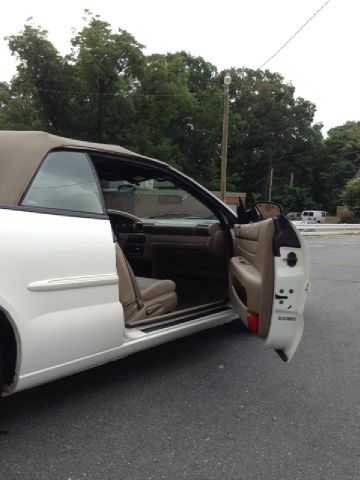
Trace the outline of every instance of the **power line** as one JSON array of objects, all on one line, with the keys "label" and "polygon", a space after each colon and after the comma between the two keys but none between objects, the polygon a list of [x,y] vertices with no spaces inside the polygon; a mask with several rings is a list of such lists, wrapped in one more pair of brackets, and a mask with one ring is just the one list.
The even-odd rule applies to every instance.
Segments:
[{"label": "power line", "polygon": [[306,26],[317,16],[320,11],[326,7],[326,6],[330,1],[331,0],[327,0],[303,25],[273,54],[258,68],[261,69],[283,50],[305,27]]},{"label": "power line", "polygon": [[137,97],[178,97],[192,97],[196,99],[199,99],[207,97],[216,97],[223,98],[224,94],[219,92],[220,93],[209,92],[211,91],[201,92],[198,94],[194,92],[190,92],[178,94],[153,94],[139,93],[139,91],[130,91],[125,93],[121,92],[114,92],[110,93],[102,92],[91,92],[67,90],[53,89],[43,88],[39,87],[41,88],[37,88],[38,93],[44,92],[49,93],[65,94],[77,96],[94,97],[123,97],[121,98],[129,97],[133,93],[135,93]]}]

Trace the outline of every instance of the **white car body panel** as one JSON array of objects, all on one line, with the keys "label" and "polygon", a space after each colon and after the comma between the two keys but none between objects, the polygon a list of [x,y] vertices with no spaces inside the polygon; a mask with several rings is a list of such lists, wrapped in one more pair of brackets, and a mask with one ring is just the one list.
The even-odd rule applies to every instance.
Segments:
[{"label": "white car body panel", "polygon": [[[285,247],[280,247],[280,257],[274,257],[274,276],[274,298],[271,322],[268,336],[265,341],[265,346],[283,351],[288,360],[292,358],[301,340],[304,326],[303,314],[307,291],[310,285],[309,280],[309,255],[307,245],[298,231],[294,229],[300,242],[301,248]],[[288,267],[286,257],[291,252],[295,252],[297,256],[297,262],[295,266],[290,268]]]},{"label": "white car body panel", "polygon": [[[120,346],[123,340],[124,330],[123,310],[119,300],[114,247],[110,222],[105,219],[84,218],[0,209],[0,304],[16,325],[20,358],[18,362],[17,376],[20,380],[25,376],[66,363]],[[66,374],[72,371],[70,366]]]},{"label": "white car body panel", "polygon": [[238,317],[237,313],[231,309],[220,313],[214,314],[182,324],[170,327],[151,333],[143,333],[137,329],[125,329],[122,345],[118,347],[97,353],[66,363],[61,364],[28,374],[22,375],[19,379],[16,389],[18,391],[48,382],[78,372],[88,369],[96,365],[100,365],[132,354],[174,340],[211,328],[231,322]]}]

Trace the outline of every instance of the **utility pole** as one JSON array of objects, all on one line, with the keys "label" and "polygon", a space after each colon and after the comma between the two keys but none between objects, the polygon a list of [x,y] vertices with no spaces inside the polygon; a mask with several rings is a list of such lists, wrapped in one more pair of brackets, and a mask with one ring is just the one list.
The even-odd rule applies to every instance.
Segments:
[{"label": "utility pole", "polygon": [[220,196],[221,200],[225,202],[226,188],[227,166],[227,159],[228,137],[228,128],[229,106],[229,86],[231,82],[231,77],[229,72],[227,72],[224,78],[224,97],[223,120],[222,147],[221,152],[221,167],[220,190]]},{"label": "utility pole", "polygon": [[272,193],[273,176],[273,169],[272,167],[270,173],[269,186],[268,201],[271,201]]},{"label": "utility pole", "polygon": [[295,173],[291,172],[290,181],[290,187],[293,187],[293,184],[294,174]]}]

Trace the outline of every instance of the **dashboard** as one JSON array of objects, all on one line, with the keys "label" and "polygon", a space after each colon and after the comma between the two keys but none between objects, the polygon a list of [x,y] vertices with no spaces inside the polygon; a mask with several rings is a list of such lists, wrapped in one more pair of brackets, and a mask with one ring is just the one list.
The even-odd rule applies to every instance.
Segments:
[{"label": "dashboard", "polygon": [[143,220],[118,212],[110,211],[109,215],[113,231],[125,255],[132,264],[146,262],[151,266],[152,274],[161,267],[162,273],[168,269],[184,270],[195,274],[199,269],[216,270],[223,268],[224,262],[227,258],[225,236],[219,223],[213,221],[207,222],[203,220],[197,221],[184,221],[184,219],[168,219],[164,220],[150,219]]}]

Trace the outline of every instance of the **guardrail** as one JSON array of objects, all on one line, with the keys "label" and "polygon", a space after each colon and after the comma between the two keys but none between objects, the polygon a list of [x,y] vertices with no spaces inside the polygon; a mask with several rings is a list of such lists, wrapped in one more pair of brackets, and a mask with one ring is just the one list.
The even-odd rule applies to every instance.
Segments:
[{"label": "guardrail", "polygon": [[293,222],[297,229],[300,231],[302,235],[330,235],[351,233],[352,234],[360,234],[360,224],[310,224],[299,222]]}]

